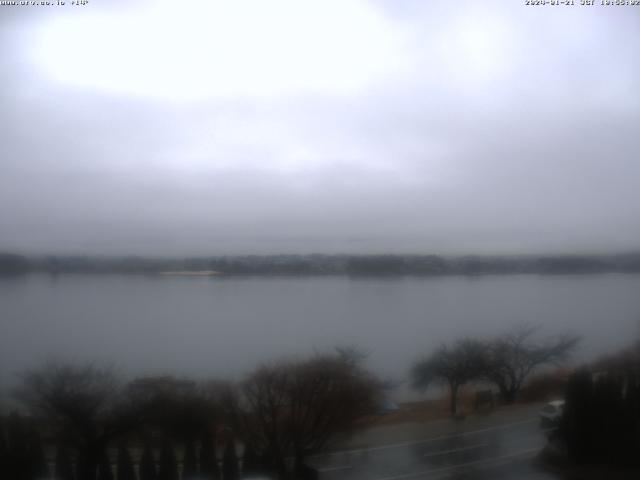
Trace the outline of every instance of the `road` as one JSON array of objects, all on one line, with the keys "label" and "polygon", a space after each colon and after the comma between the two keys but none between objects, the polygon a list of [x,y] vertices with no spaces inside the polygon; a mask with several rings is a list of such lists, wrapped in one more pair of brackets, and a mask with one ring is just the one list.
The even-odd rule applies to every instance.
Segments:
[{"label": "road", "polygon": [[[320,474],[320,480],[378,480],[463,479],[467,480],[480,479],[550,480],[559,478],[552,474],[538,470],[532,461],[546,443],[545,432],[541,430],[534,409],[528,409],[515,418],[504,418],[499,416],[466,422],[447,421],[431,427],[427,424],[423,425],[424,435],[419,439],[352,449],[310,458],[309,464],[317,469]],[[376,434],[379,438],[385,435],[381,429]]]}]

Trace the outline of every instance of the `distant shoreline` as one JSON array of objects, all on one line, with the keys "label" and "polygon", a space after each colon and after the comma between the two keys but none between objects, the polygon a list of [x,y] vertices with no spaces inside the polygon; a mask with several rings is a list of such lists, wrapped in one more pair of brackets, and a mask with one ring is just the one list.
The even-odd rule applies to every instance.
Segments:
[{"label": "distant shoreline", "polygon": [[315,276],[338,275],[370,277],[410,276],[440,276],[463,275],[468,276],[514,274],[592,274],[615,273],[640,273],[640,253],[605,255],[473,256],[403,255],[258,255],[173,258],[66,256],[27,256],[0,253],[0,275],[16,275],[35,272],[57,274],[74,273],[117,274],[143,274],[167,276],[195,276],[199,277],[224,276]]},{"label": "distant shoreline", "polygon": [[198,277],[207,276],[217,276],[222,273],[217,271],[211,270],[195,270],[193,271],[183,270],[181,271],[164,271],[158,272],[159,275],[164,276],[194,276]]}]

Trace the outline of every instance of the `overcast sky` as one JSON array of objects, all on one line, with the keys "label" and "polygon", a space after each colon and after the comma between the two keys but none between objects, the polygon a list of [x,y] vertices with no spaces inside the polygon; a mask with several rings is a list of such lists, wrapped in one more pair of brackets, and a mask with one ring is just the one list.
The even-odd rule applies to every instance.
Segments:
[{"label": "overcast sky", "polygon": [[640,7],[525,6],[523,1],[298,0],[109,2],[92,0],[85,6],[0,6],[0,250],[33,253],[138,254],[166,255],[260,253],[504,253],[589,252],[637,250],[640,244],[640,156]]}]

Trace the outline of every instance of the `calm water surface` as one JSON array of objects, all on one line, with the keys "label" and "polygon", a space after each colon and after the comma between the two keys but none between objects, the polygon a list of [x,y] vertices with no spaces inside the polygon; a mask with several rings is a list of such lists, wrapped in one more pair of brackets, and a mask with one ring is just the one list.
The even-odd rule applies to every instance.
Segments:
[{"label": "calm water surface", "polygon": [[640,275],[546,276],[531,275],[511,276],[366,279],[339,277],[283,278],[206,278],[87,275],[32,275],[20,278],[0,279],[0,382],[7,387],[15,372],[37,364],[50,355],[76,359],[111,360],[128,373],[166,372],[229,377],[245,373],[256,364],[275,357],[307,353],[340,344],[356,344],[370,353],[368,365],[384,376],[402,381],[412,362],[442,342],[464,335],[480,336],[501,333],[516,323],[529,322],[542,325],[544,334],[551,335],[567,331],[579,333],[585,337],[577,359],[586,359],[629,344],[640,336]]}]

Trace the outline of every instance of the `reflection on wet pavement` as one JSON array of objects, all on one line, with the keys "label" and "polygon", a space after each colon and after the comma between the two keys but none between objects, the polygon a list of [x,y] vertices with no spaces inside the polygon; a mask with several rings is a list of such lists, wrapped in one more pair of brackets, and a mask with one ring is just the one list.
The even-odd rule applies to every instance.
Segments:
[{"label": "reflection on wet pavement", "polygon": [[342,452],[316,457],[309,462],[320,471],[320,480],[361,480],[446,479],[501,479],[550,480],[556,478],[553,474],[537,470],[533,460],[546,443],[545,431],[541,430],[536,419],[524,421],[467,432],[459,433],[413,442]]}]

